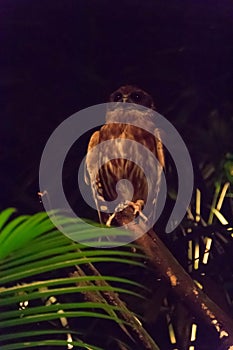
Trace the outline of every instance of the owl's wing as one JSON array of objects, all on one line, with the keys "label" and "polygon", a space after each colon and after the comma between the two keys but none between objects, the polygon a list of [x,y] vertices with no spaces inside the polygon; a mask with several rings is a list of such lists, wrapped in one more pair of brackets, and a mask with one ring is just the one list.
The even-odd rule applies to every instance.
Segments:
[{"label": "owl's wing", "polygon": [[94,147],[99,144],[99,131],[95,131],[97,132],[94,132],[90,139],[88,146],[86,158],[86,162],[84,172],[84,178],[87,185],[91,185],[91,184],[93,180],[96,181],[94,180],[96,179],[92,179],[93,175],[93,168],[98,162],[96,155],[90,153],[89,151]]},{"label": "owl's wing", "polygon": [[156,181],[154,183],[154,190],[152,196],[152,202],[154,206],[154,211],[153,209],[152,215],[153,221],[154,219],[156,214],[156,210],[158,203],[158,197],[160,190],[161,185],[162,173],[164,171],[165,167],[165,160],[163,142],[162,144],[161,135],[159,129],[155,128],[154,130],[155,148],[155,155],[158,160],[161,166],[157,166],[157,173],[155,177],[154,177],[152,181]]},{"label": "owl's wing", "polygon": [[165,169],[165,160],[163,144],[162,144],[160,132],[158,129],[155,129],[154,134],[156,141],[156,149],[157,157],[163,169],[164,167]]},{"label": "owl's wing", "polygon": [[100,135],[99,131],[95,131],[91,138],[89,142],[87,151],[84,177],[86,184],[91,186],[92,192],[99,218],[101,224],[103,223],[103,219],[102,219],[100,207],[101,207],[101,195],[96,191],[96,187],[99,182],[99,180],[96,176],[96,167],[98,167],[99,162],[98,153],[89,152],[92,148],[98,145],[100,141]]}]

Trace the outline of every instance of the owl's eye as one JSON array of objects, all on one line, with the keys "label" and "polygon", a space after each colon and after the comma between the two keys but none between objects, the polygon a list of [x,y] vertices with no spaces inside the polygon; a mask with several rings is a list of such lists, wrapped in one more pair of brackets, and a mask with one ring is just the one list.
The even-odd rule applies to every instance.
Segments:
[{"label": "owl's eye", "polygon": [[118,102],[122,100],[122,94],[120,93],[116,93],[114,96],[113,100],[115,101],[113,102]]},{"label": "owl's eye", "polygon": [[137,103],[141,101],[143,96],[140,92],[133,92],[131,95],[131,99],[135,102]]}]

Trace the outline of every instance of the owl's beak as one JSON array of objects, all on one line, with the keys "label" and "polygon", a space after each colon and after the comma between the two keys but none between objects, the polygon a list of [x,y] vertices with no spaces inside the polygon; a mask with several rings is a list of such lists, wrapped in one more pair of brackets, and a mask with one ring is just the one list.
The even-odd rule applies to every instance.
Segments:
[{"label": "owl's beak", "polygon": [[122,102],[127,102],[128,98],[128,93],[127,95],[123,95],[122,100],[124,101]]}]

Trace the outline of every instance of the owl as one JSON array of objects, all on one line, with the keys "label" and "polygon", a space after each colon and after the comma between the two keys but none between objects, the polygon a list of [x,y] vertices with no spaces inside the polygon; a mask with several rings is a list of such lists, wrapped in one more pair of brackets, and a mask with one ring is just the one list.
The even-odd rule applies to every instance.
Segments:
[{"label": "owl", "polygon": [[[110,226],[116,212],[128,206],[133,206],[135,217],[139,215],[143,217],[142,210],[148,198],[152,204],[147,215],[153,217],[161,179],[161,173],[164,166],[164,153],[159,131],[154,124],[154,119],[151,117],[155,108],[152,97],[145,91],[135,86],[129,85],[125,85],[113,92],[110,96],[109,100],[111,108],[106,112],[106,122],[102,127],[91,136],[88,146],[86,161],[86,172],[85,179],[87,184],[91,185],[93,195],[101,223]],[[95,146],[99,146],[106,141],[111,141],[111,144],[102,149],[98,152],[91,152]],[[155,155],[159,165],[155,167],[152,160]],[[146,157],[141,146],[145,147],[149,151]],[[145,130],[143,126],[148,126],[153,133]],[[132,124],[136,122],[140,122],[141,128]],[[128,107],[123,109],[122,106]],[[148,219],[144,216],[144,220]],[[148,180],[150,184],[148,187]]]}]

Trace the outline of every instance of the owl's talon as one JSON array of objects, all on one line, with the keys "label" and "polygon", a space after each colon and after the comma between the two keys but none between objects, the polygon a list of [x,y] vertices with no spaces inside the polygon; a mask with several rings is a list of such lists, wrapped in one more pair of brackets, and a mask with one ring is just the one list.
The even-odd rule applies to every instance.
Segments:
[{"label": "owl's talon", "polygon": [[115,209],[113,214],[109,216],[108,221],[107,219],[106,225],[107,227],[111,227],[112,220],[113,220],[117,213],[121,212],[122,211],[129,206],[133,208],[134,210],[133,216],[134,214],[135,218],[137,214],[146,222],[148,220],[146,216],[142,213],[142,210],[144,205],[144,201],[142,200],[137,200],[136,202],[128,201],[123,202],[125,203],[120,203]]},{"label": "owl's talon", "polygon": [[111,223],[114,218],[116,214],[116,212],[113,213],[113,214],[109,216],[108,220],[106,221],[106,225],[107,227],[111,227]]},{"label": "owl's talon", "polygon": [[113,220],[116,215],[116,213],[118,213],[124,210],[128,205],[128,202],[130,201],[126,201],[123,203],[118,204],[114,211],[115,212],[111,215],[109,217],[106,223],[106,226],[110,227],[111,225],[112,220]]},{"label": "owl's talon", "polygon": [[137,213],[144,221],[147,221],[148,220],[146,216],[142,213],[142,210],[144,206],[144,201],[142,200],[138,200],[135,202],[128,201],[128,205],[132,207],[134,209],[134,213],[133,213],[136,217]]}]

